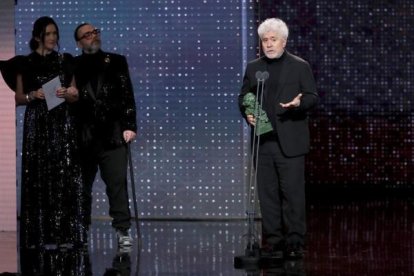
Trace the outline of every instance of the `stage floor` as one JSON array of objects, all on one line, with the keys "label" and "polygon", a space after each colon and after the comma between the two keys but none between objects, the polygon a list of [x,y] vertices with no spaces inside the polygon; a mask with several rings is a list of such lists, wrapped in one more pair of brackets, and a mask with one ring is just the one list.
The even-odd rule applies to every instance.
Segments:
[{"label": "stage floor", "polygon": [[[414,275],[414,223],[413,200],[396,198],[391,199],[350,200],[314,202],[308,204],[308,238],[305,258],[301,261],[287,261],[270,268],[235,269],[233,262],[235,256],[243,255],[245,246],[244,235],[248,231],[245,221],[141,221],[142,247],[140,251],[135,245],[130,253],[118,252],[114,232],[107,220],[94,220],[90,234],[89,250],[85,252],[69,251],[50,251],[32,258],[37,261],[30,264],[34,270],[53,270],[52,275],[57,275],[57,271],[62,271],[62,275],[192,275],[305,275]],[[14,251],[15,233],[0,233],[2,242],[1,250],[9,253],[1,255],[0,267],[4,268],[16,261],[10,252]],[[119,269],[120,274],[110,274]],[[135,227],[132,235],[137,236]]]}]

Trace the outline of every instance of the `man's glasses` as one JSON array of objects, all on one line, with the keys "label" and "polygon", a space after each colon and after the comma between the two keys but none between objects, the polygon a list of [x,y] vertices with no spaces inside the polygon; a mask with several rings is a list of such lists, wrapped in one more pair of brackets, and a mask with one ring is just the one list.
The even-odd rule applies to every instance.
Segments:
[{"label": "man's glasses", "polygon": [[87,40],[91,39],[93,35],[98,35],[102,32],[101,31],[100,29],[94,29],[93,31],[87,32],[81,36],[78,40],[79,41],[83,39],[87,39]]}]

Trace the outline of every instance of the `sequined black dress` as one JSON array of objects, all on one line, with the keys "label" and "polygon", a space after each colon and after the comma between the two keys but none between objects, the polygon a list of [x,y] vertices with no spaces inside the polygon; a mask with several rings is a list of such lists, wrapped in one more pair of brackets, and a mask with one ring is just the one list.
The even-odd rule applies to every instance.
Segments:
[{"label": "sequined black dress", "polygon": [[[84,187],[82,181],[80,164],[74,118],[71,104],[65,102],[51,110],[47,110],[46,101],[37,99],[28,103],[25,111],[23,137],[22,161],[21,200],[20,231],[20,247],[28,248],[70,244],[74,246],[82,246],[86,241],[86,234],[84,202]],[[55,52],[45,56],[33,52],[24,61],[21,70],[23,80],[24,94],[38,89],[45,83],[58,75],[63,86],[68,87],[72,79],[72,56]]]}]

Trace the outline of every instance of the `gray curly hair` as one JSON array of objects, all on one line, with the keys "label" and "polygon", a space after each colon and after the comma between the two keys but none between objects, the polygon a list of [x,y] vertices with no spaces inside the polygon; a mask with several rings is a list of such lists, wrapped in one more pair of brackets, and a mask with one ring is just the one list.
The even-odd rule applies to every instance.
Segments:
[{"label": "gray curly hair", "polygon": [[288,28],[285,22],[280,19],[276,18],[268,18],[259,25],[258,30],[258,34],[261,40],[265,33],[270,32],[274,32],[282,38],[286,40],[287,40],[289,32]]}]

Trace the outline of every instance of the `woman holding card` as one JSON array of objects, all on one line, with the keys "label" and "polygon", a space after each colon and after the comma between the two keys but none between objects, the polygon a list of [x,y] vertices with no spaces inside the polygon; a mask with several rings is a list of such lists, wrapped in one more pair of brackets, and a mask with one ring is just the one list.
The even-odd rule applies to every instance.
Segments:
[{"label": "woman holding card", "polygon": [[[84,213],[83,186],[79,162],[76,131],[72,103],[77,102],[78,92],[74,84],[72,68],[72,56],[68,54],[62,54],[57,51],[59,39],[59,33],[58,26],[51,17],[41,17],[34,23],[30,45],[32,51],[28,56],[17,58],[19,65],[14,66],[17,72],[15,87],[15,100],[17,105],[26,105],[23,134],[20,224],[20,245],[21,249],[34,248],[50,248],[83,246],[86,242],[86,231]],[[55,99],[45,99],[46,87],[50,90],[51,83]]]}]

